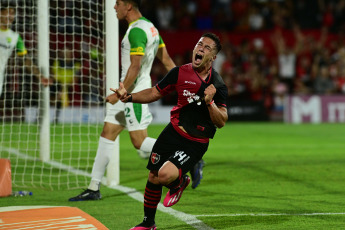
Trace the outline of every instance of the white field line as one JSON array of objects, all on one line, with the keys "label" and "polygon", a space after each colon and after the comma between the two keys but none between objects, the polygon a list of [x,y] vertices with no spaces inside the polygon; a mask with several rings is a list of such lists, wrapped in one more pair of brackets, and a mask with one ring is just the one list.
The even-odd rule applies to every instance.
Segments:
[{"label": "white field line", "polygon": [[14,206],[4,207],[0,207],[0,213],[3,212],[16,211],[23,210],[40,209],[46,208],[59,207],[65,207],[63,206],[40,206],[36,205],[38,206]]},{"label": "white field line", "polygon": [[[195,215],[191,215],[183,212],[177,211],[171,208],[164,207],[160,202],[157,209],[165,213],[169,214],[182,221],[198,230],[214,230],[214,229],[208,226],[201,221],[197,219]],[[135,189],[119,185],[115,185],[117,186],[107,186],[110,188],[120,191],[124,193],[127,193],[127,195],[140,202],[143,203],[143,194],[135,190]]]},{"label": "white field line", "polygon": [[[81,170],[76,169],[70,166],[62,164],[58,162],[54,161],[49,161],[44,163],[51,165],[53,167],[67,171],[71,172],[75,174],[84,176],[91,177],[91,174]],[[13,148],[9,148],[3,147],[4,151],[6,151],[13,155],[15,155],[20,158],[23,159],[25,159],[33,161],[41,161],[40,159],[36,157],[28,156],[26,154],[22,153],[18,150]]]},{"label": "white field line", "polygon": [[246,216],[263,216],[261,217],[270,216],[319,216],[338,215],[345,215],[345,213],[246,213],[248,214],[242,213],[244,214],[216,214],[206,215],[208,214],[202,215],[193,215],[196,217],[229,217]]},{"label": "white field line", "polygon": [[[183,212],[177,211],[171,208],[164,207],[160,202],[157,209],[168,214],[182,221],[198,230],[215,230],[208,226],[201,221],[197,219],[195,215],[191,215]],[[143,203],[143,194],[137,191],[133,188],[123,186],[119,185],[113,186],[107,186],[105,182],[107,178],[103,178],[103,184],[108,187],[122,192],[127,194],[127,195],[140,202]],[[65,170],[71,172],[75,174],[90,177],[92,175],[82,170],[78,170],[74,168],[55,161],[44,162],[54,167]],[[22,153],[16,149],[10,148],[2,148],[6,151],[21,158],[32,160],[39,160],[36,158],[27,156],[27,155]]]}]

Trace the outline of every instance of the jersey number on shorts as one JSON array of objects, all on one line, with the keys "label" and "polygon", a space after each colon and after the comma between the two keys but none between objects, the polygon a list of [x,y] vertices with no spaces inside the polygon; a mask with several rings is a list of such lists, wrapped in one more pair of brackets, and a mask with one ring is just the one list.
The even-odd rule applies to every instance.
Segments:
[{"label": "jersey number on shorts", "polygon": [[125,117],[130,117],[130,108],[126,107],[125,110]]}]

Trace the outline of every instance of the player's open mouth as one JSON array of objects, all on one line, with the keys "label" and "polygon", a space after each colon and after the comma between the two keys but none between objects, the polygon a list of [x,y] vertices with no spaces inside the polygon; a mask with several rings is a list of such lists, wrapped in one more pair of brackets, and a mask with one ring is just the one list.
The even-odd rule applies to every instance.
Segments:
[{"label": "player's open mouth", "polygon": [[203,58],[203,56],[198,54],[195,54],[194,62],[197,63],[195,64],[201,63],[201,62]]}]

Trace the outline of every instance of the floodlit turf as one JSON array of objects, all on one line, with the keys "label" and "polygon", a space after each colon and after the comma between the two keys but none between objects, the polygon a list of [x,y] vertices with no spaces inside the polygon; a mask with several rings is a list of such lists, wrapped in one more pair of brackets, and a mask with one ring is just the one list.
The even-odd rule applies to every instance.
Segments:
[{"label": "floodlit turf", "polygon": [[[212,229],[330,229],[343,229],[345,220],[345,140],[344,136],[345,124],[325,124],[315,125],[311,124],[293,125],[278,123],[228,123],[225,127],[217,132],[215,139],[211,141],[209,149],[204,158],[206,165],[204,169],[204,177],[200,185],[194,190],[188,187],[177,205],[173,206],[174,210],[195,216]],[[33,196],[29,197],[14,197],[0,198],[0,206],[42,205],[65,206],[75,206],[86,212],[97,219],[110,229],[115,230],[128,229],[141,221],[143,216],[143,204],[121,192],[104,187],[101,188],[103,199],[99,201],[77,202],[67,202],[68,197],[76,195],[83,190],[67,190],[53,191],[42,189],[31,189]],[[121,163],[121,185],[137,189],[142,193],[147,179],[146,161],[139,158],[130,143],[127,132],[123,132],[120,139]],[[194,227],[169,214],[157,211],[156,223],[159,230],[166,229],[176,230],[195,229]],[[152,125],[149,129],[149,135],[157,137],[164,126]]]}]

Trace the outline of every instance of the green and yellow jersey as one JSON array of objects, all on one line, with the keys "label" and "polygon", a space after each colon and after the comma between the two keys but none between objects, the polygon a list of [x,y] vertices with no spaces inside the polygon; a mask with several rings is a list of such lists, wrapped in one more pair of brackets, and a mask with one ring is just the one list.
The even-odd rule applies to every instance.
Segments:
[{"label": "green and yellow jersey", "polygon": [[127,72],[130,65],[130,55],[143,55],[141,66],[139,73],[134,83],[134,87],[132,92],[137,92],[151,87],[151,79],[150,74],[153,62],[157,52],[158,48],[165,46],[165,45],[156,27],[149,20],[142,16],[141,18],[129,24],[129,26],[123,39],[121,43],[121,76],[120,80],[123,82],[125,78]]},{"label": "green and yellow jersey", "polygon": [[3,87],[5,74],[6,66],[9,59],[14,49],[16,49],[17,55],[22,56],[28,53],[22,38],[21,37],[18,33],[11,30],[12,29],[2,30],[0,28],[0,96],[2,93]]}]

